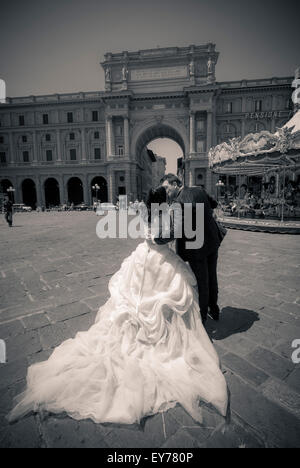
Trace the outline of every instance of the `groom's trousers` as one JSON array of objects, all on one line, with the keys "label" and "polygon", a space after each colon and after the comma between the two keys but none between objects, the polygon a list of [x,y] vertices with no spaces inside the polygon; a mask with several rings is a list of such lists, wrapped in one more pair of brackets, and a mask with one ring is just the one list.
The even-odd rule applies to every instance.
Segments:
[{"label": "groom's trousers", "polygon": [[190,259],[189,263],[195,275],[197,281],[199,296],[199,303],[201,315],[202,319],[206,319],[208,311],[208,307],[213,308],[217,307],[218,297],[217,265],[218,255],[218,249],[201,260],[196,260]]}]

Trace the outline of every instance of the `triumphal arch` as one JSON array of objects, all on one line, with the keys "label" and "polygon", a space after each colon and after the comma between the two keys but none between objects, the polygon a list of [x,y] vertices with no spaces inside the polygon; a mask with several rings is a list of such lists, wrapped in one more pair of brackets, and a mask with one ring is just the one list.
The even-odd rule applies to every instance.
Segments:
[{"label": "triumphal arch", "polygon": [[136,179],[134,173],[139,163],[141,153],[148,143],[157,138],[167,137],[178,143],[182,149],[184,160],[184,178],[186,184],[193,185],[200,182],[210,191],[214,179],[208,168],[207,152],[215,142],[214,131],[216,126],[214,121],[217,92],[215,68],[218,58],[214,43],[201,46],[177,47],[152,49],[135,52],[107,53],[102,64],[105,74],[105,112],[107,117],[106,134],[108,159],[113,159],[117,153],[115,129],[117,121],[123,119],[124,137],[124,155],[131,167],[132,179]]}]

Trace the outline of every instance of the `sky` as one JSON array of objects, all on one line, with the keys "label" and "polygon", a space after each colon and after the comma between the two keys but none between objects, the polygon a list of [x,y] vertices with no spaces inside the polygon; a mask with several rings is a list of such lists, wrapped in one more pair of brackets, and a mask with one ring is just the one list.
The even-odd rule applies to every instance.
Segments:
[{"label": "sky", "polygon": [[220,54],[216,69],[216,81],[263,78],[277,76],[292,76],[296,68],[300,66],[299,37],[299,1],[291,0],[280,1],[272,0],[84,0],[0,0],[0,77],[6,81],[7,97],[83,91],[104,90],[104,74],[100,64],[106,52],[131,51],[159,47],[198,45],[213,42]]}]

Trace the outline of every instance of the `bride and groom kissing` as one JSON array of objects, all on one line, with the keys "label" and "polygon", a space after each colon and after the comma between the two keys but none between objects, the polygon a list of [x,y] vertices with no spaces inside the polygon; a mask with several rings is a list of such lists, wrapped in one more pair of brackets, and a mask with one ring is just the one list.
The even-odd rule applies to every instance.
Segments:
[{"label": "bride and groom kissing", "polygon": [[14,421],[33,411],[47,411],[53,413],[66,413],[74,419],[91,419],[96,423],[116,423],[133,424],[148,416],[165,411],[179,404],[198,422],[202,422],[201,401],[211,404],[225,417],[228,404],[227,386],[216,351],[204,328],[208,313],[215,319],[219,319],[217,272],[218,249],[221,241],[219,230],[213,216],[213,210],[218,204],[203,190],[197,187],[185,188],[175,175],[168,174],[161,181],[161,186],[150,191],[147,203],[149,225],[151,218],[151,205],[175,201],[181,205],[191,203],[194,209],[199,202],[204,205],[204,242],[200,249],[187,249],[185,236],[177,240],[177,254],[168,245],[172,238],[148,236],[122,263],[121,267],[111,278],[108,285],[110,296],[106,303],[100,307],[93,325],[86,332],[78,332],[75,338],[66,340],[54,350],[48,360],[30,366],[27,375],[27,388],[15,400],[15,405],[8,417],[9,421]]},{"label": "bride and groom kissing", "polygon": [[[217,207],[217,202],[208,194],[203,189],[196,187],[183,187],[179,178],[172,174],[168,174],[161,179],[162,186],[166,191],[168,198],[171,203],[179,203],[183,208],[185,204],[192,204],[193,216],[193,228],[196,222],[195,215],[195,210],[196,204],[203,204],[204,208],[204,241],[202,247],[198,249],[187,249],[187,240],[184,234],[181,238],[177,239],[176,252],[185,262],[188,262],[196,278],[197,282],[199,297],[199,306],[203,324],[205,324],[208,313],[214,320],[219,321],[218,292],[217,269],[218,251],[222,238],[220,234],[219,227],[213,216],[213,209]],[[185,220],[183,216],[183,233]],[[160,243],[163,239],[158,241]]]}]

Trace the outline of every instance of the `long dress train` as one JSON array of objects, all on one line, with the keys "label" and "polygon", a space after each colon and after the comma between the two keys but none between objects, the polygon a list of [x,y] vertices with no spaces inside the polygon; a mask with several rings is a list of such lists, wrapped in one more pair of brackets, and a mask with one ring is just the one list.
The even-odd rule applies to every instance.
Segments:
[{"label": "long dress train", "polygon": [[97,423],[112,422],[129,424],[140,421],[142,417],[164,411],[180,403],[195,420],[201,422],[201,409],[198,404],[202,400],[213,405],[225,416],[227,405],[227,389],[224,377],[220,369],[218,356],[201,322],[196,289],[196,280],[190,268],[166,245],[157,245],[145,239],[122,264],[118,272],[114,274],[109,283],[110,298],[99,310],[94,324],[87,332],[78,332],[74,339],[68,339],[56,348],[48,360],[28,367],[27,389],[15,399],[16,405],[8,416],[10,421],[16,420],[31,411],[45,410],[54,413],[67,412],[74,420],[89,418]]}]

